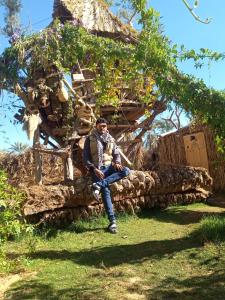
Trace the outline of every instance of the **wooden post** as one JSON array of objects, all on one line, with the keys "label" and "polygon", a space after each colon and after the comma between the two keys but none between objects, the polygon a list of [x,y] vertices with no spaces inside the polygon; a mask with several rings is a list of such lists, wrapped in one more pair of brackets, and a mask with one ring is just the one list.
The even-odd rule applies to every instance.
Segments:
[{"label": "wooden post", "polygon": [[64,179],[65,183],[67,181],[73,181],[74,178],[73,173],[73,162],[71,156],[68,156],[67,158],[63,160],[64,164]]},{"label": "wooden post", "polygon": [[69,152],[68,150],[66,158],[63,159],[64,165],[64,181],[66,182],[70,181],[69,182],[74,180],[73,169],[73,168],[72,151],[74,143],[74,141],[73,140],[69,146],[68,145],[69,149]]},{"label": "wooden post", "polygon": [[[42,158],[41,154],[37,151],[34,151],[35,170],[35,183],[41,185],[42,183]],[[39,147],[40,145],[40,136],[39,125],[38,127],[34,133],[33,143],[33,147]]]}]

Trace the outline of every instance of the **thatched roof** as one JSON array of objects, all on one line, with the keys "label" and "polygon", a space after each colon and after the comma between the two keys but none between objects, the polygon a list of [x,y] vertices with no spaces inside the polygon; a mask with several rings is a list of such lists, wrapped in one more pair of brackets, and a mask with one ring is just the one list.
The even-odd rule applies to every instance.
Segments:
[{"label": "thatched roof", "polygon": [[73,21],[79,25],[83,26],[85,28],[90,32],[101,36],[108,37],[124,41],[130,43],[135,43],[136,41],[137,32],[130,26],[121,22],[118,18],[111,13],[106,5],[103,0],[54,0],[54,4],[53,19],[59,18],[62,22],[69,21]]}]

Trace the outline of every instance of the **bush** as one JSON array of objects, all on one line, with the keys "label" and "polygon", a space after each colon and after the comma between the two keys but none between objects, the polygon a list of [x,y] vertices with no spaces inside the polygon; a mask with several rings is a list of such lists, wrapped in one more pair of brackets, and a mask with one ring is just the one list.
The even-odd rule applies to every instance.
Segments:
[{"label": "bush", "polygon": [[15,188],[8,184],[7,179],[6,173],[2,170],[0,170],[0,242],[1,244],[5,241],[11,238],[19,237],[23,232],[29,230],[30,227],[26,225],[26,223],[21,213],[21,204],[24,199],[24,195]]},{"label": "bush", "polygon": [[204,218],[201,222],[200,226],[197,231],[196,234],[197,232],[198,237],[200,237],[203,242],[220,242],[225,241],[225,217],[224,215],[222,216],[209,216]]}]

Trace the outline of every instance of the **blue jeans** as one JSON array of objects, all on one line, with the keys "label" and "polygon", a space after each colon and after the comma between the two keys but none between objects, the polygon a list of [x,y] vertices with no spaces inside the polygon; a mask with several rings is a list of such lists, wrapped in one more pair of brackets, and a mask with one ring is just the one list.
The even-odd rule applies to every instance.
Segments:
[{"label": "blue jeans", "polygon": [[105,178],[101,180],[94,174],[92,174],[92,178],[93,182],[97,183],[101,188],[101,192],[104,205],[109,221],[111,222],[115,221],[115,214],[114,214],[112,202],[110,188],[109,189],[109,184],[120,180],[125,177],[129,175],[130,171],[128,167],[124,167],[122,171],[118,171],[111,165],[107,166],[104,166],[99,169],[104,173]]}]

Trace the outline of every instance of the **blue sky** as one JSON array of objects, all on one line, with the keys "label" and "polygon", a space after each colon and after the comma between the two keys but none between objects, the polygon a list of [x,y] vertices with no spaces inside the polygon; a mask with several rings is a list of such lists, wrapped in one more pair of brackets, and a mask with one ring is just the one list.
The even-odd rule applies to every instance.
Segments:
[{"label": "blue sky", "polygon": [[[161,17],[161,21],[164,26],[165,33],[173,43],[181,45],[184,44],[186,48],[193,49],[208,48],[215,51],[221,52],[225,52],[225,33],[224,35],[225,21],[224,15],[225,7],[225,0],[205,0],[200,1],[200,6],[194,11],[203,19],[210,17],[212,18],[211,24],[206,25],[202,24],[194,20],[194,19],[185,7],[181,0],[150,0],[149,2],[154,8],[160,12]],[[53,5],[54,0],[42,0],[36,1],[26,0],[22,0],[23,5],[21,19],[23,26],[26,27],[31,31],[39,31],[50,23]],[[209,66],[207,65],[199,70],[194,69],[192,62],[181,63],[180,68],[185,72],[196,75],[198,77],[203,78],[207,85],[211,86],[217,89],[225,89],[225,60],[218,63],[213,63]],[[13,125],[13,112],[8,112],[3,109],[0,110],[0,149],[7,148],[13,143],[17,141],[27,142],[26,136],[20,126]],[[0,35],[0,53],[8,46],[7,39]],[[0,103],[6,103],[9,95],[5,94],[0,97]],[[3,26],[3,10],[0,8],[0,26]],[[189,0],[189,3],[193,3],[195,0]],[[5,134],[1,133],[4,129]]]}]

